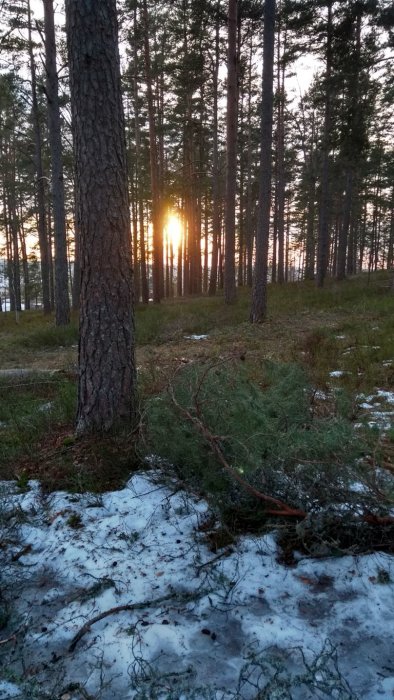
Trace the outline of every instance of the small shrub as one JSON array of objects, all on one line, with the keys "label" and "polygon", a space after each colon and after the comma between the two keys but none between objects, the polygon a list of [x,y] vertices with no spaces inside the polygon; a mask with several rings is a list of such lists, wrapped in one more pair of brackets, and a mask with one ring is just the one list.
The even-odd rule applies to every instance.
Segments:
[{"label": "small shrub", "polygon": [[75,529],[81,529],[83,526],[81,515],[77,513],[71,513],[68,518],[67,521],[67,525],[72,528]]}]

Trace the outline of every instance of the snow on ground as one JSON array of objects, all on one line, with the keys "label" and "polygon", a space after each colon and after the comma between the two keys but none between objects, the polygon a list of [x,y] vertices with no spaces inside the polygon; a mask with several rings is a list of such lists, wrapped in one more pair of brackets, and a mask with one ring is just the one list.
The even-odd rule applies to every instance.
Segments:
[{"label": "snow on ground", "polygon": [[184,335],[185,339],[199,341],[208,339],[208,335],[207,334],[203,334],[197,335],[198,334],[194,334],[185,336]]},{"label": "snow on ground", "polygon": [[[394,421],[394,393],[386,390],[377,389],[375,393],[368,395],[360,394],[356,397],[360,408],[364,413],[364,417],[368,418],[367,423],[369,427],[378,429],[385,432],[391,429]],[[355,424],[355,428],[363,427],[365,423],[360,422]]]},{"label": "snow on ground", "polygon": [[[30,482],[30,490],[21,494],[15,485],[3,484],[0,590],[9,603],[10,620],[0,636],[0,665],[0,700],[11,698],[48,698],[55,700],[98,698],[105,700],[213,698],[217,700],[290,697],[305,700],[323,697],[380,700],[394,696],[394,558],[384,554],[330,559],[299,559],[297,566],[289,569],[278,563],[274,535],[242,537],[238,543],[215,553],[208,549],[201,526],[210,514],[204,501],[182,491],[157,472],[135,474],[124,490],[101,495],[56,493],[44,497],[37,482]],[[130,606],[92,623],[70,651],[74,637],[87,621],[119,605]],[[292,695],[275,694],[274,686],[290,683]],[[258,688],[268,687],[267,695],[258,695]],[[348,682],[354,694],[344,689]],[[300,681],[308,676],[309,686]]]}]

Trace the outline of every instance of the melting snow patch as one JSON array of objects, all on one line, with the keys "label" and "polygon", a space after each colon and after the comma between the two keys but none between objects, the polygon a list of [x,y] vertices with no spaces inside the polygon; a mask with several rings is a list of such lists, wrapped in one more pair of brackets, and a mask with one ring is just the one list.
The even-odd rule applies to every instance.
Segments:
[{"label": "melting snow patch", "polygon": [[[394,559],[384,554],[334,559],[302,559],[291,570],[278,563],[278,548],[272,535],[241,537],[238,543],[214,552],[208,549],[203,530],[210,513],[206,502],[163,482],[160,471],[134,475],[125,489],[103,495],[55,493],[48,497],[41,493],[36,481],[28,493],[18,494],[14,483],[9,485],[9,503],[19,514],[20,544],[6,540],[0,554],[2,569],[2,591],[7,595],[11,617],[8,628],[1,633],[4,640],[16,631],[18,643],[0,644],[0,666],[9,668],[16,678],[26,678],[50,698],[65,696],[71,686],[82,689],[80,697],[129,700],[149,698],[252,700],[258,691],[255,681],[265,687],[275,675],[275,664],[280,663],[285,673],[294,678],[303,676],[302,653],[309,665],[329,648],[338,653],[329,678],[322,664],[315,666],[314,687],[290,685],[294,699],[316,700],[320,673],[327,682],[334,683],[337,663],[341,676],[363,700],[389,696],[394,688],[392,657],[394,641]],[[18,684],[0,684],[0,698],[12,698]],[[70,513],[78,515],[83,527],[73,528]],[[20,696],[30,696],[21,680]],[[357,697],[338,693],[329,697],[346,698]],[[275,660],[270,667],[267,660],[272,652]],[[361,484],[354,483],[354,490],[361,490]],[[209,695],[203,687],[214,689]]]},{"label": "melting snow patch", "polygon": [[375,393],[367,396],[361,394],[356,397],[360,403],[359,406],[366,414],[367,421],[364,423],[359,422],[355,424],[354,428],[360,428],[367,424],[371,428],[377,428],[384,432],[390,430],[393,424],[394,411],[389,409],[394,406],[394,393],[386,390],[378,389]]},{"label": "melting snow patch", "polygon": [[47,412],[51,411],[53,406],[53,402],[51,401],[41,405],[38,409],[41,412]]},{"label": "melting snow patch", "polygon": [[208,335],[207,334],[195,335],[197,334],[193,334],[191,335],[185,336],[184,335],[185,339],[194,340],[198,341],[208,339]]},{"label": "melting snow patch", "polygon": [[5,681],[0,680],[0,700],[11,700],[11,698],[20,698],[20,690],[15,684]]}]

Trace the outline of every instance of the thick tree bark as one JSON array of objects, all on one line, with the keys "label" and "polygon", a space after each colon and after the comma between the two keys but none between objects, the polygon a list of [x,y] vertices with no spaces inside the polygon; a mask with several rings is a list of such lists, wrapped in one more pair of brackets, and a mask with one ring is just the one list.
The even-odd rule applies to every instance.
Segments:
[{"label": "thick tree bark", "polygon": [[227,155],[226,174],[226,204],[225,227],[225,258],[224,281],[225,303],[230,304],[236,300],[235,266],[235,216],[236,194],[237,158],[237,108],[238,104],[237,67],[237,0],[229,0],[228,7],[228,44],[227,67],[227,115],[226,138]]},{"label": "thick tree bark", "polygon": [[57,326],[66,325],[70,322],[70,307],[68,287],[67,247],[66,234],[64,184],[63,173],[60,112],[58,90],[58,78],[56,64],[56,48],[53,0],[43,0],[44,8],[45,49],[46,89],[48,104],[48,122],[52,172],[51,171],[53,212],[55,257],[55,320]]},{"label": "thick tree bark", "polygon": [[256,256],[250,319],[253,323],[265,321],[267,305],[267,282],[271,197],[272,161],[272,133],[273,111],[273,75],[275,28],[275,14],[276,4],[275,0],[266,0],[264,15],[263,80],[261,122],[261,150],[260,171],[259,210],[256,237]]},{"label": "thick tree bark", "polygon": [[76,174],[78,225],[80,236],[81,270],[81,287],[77,434],[109,430],[120,424],[130,426],[135,407],[134,323],[133,319],[130,220],[129,212],[124,121],[121,94],[119,57],[117,43],[116,0],[93,3],[89,0],[66,0],[66,16]]}]

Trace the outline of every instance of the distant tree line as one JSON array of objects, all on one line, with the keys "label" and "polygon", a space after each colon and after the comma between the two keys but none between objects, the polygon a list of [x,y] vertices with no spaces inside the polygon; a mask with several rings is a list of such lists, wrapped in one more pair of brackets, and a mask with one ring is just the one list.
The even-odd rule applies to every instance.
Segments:
[{"label": "distant tree line", "polygon": [[[125,120],[135,300],[145,303],[176,295],[213,294],[223,287],[225,302],[235,301],[237,288],[259,282],[260,298],[267,280],[283,285],[297,268],[301,277],[322,286],[327,275],[341,279],[358,271],[392,268],[394,251],[394,213],[393,86],[392,61],[394,17],[390,0],[265,0],[123,0],[117,4],[121,43],[122,86]],[[55,27],[52,0],[43,0],[43,19],[34,18],[29,0],[2,0],[0,32],[0,255],[4,260],[11,309],[30,308],[38,296],[30,281],[33,261],[39,261],[41,273],[40,301],[46,314],[55,308],[57,324],[69,322],[69,306],[79,307],[79,221],[75,194],[68,65],[63,26]],[[293,92],[302,61],[315,67],[310,83]],[[168,212],[179,217],[182,234],[176,243],[169,233]],[[265,301],[255,319],[265,316]]]}]

